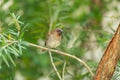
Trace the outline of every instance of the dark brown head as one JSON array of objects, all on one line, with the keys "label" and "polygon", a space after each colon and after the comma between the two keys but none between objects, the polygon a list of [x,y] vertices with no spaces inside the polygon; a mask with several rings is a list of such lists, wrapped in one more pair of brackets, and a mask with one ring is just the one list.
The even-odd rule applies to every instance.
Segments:
[{"label": "dark brown head", "polygon": [[58,28],[55,30],[59,36],[62,35],[63,31],[62,29]]}]

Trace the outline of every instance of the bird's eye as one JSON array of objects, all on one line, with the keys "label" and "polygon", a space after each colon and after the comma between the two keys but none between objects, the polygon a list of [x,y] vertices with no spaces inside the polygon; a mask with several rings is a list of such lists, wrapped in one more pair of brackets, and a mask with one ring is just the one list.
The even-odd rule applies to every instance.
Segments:
[{"label": "bird's eye", "polygon": [[60,30],[57,30],[57,32],[60,32]]},{"label": "bird's eye", "polygon": [[62,29],[58,29],[57,32],[63,32],[63,30]]}]

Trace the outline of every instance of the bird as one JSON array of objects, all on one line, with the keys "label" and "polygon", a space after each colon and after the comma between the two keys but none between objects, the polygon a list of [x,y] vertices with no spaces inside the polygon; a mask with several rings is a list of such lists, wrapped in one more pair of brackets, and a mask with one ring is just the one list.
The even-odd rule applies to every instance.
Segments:
[{"label": "bird", "polygon": [[57,28],[55,29],[49,33],[45,42],[45,46],[49,48],[54,48],[58,47],[61,43],[61,39],[63,31],[61,28]]}]

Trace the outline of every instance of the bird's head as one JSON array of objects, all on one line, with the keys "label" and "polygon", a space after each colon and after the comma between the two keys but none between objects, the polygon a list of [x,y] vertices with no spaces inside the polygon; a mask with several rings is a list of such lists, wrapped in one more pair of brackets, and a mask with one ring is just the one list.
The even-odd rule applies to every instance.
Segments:
[{"label": "bird's head", "polygon": [[63,30],[59,28],[58,27],[55,31],[59,36],[62,35],[63,31]]}]

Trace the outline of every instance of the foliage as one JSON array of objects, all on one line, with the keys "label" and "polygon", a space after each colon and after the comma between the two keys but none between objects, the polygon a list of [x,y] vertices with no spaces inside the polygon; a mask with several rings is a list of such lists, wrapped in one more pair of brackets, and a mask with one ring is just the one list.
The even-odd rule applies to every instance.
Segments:
[{"label": "foliage", "polygon": [[116,71],[115,71],[113,76],[112,79],[113,80],[119,80],[120,78],[120,63],[118,61],[118,66],[116,67]]},{"label": "foliage", "polygon": [[[14,66],[16,66],[16,65],[11,56],[14,56],[16,58],[20,56],[21,54],[22,56],[22,49],[25,49],[24,45],[23,47],[24,42],[23,44],[22,39],[24,32],[24,31],[26,27],[25,25],[21,30],[20,23],[23,24],[23,23],[18,20],[20,16],[15,16],[13,12],[11,15],[13,19],[11,20],[10,24],[10,26],[11,24],[13,28],[8,30],[8,32],[6,33],[1,33],[0,36],[0,45],[1,43],[0,48],[0,67],[3,61],[7,64],[8,68],[10,66],[8,60],[7,62],[7,58],[11,61]],[[13,23],[15,25],[12,25]]]},{"label": "foliage", "polygon": [[[92,52],[94,48],[89,44],[93,44],[95,43],[98,45],[94,47],[102,47],[104,50],[107,45],[112,36],[113,35],[103,30],[102,24],[101,24],[104,13],[112,9],[107,6],[113,1],[111,0],[99,1],[102,6],[99,6],[93,2],[95,0],[2,0],[4,1],[0,3],[0,15],[2,15],[0,18],[0,47],[5,47],[3,46],[9,45],[5,48],[1,48],[0,51],[1,57],[2,57],[0,61],[6,63],[1,63],[2,67],[0,71],[0,79],[3,80],[14,79],[15,75],[16,77],[16,72],[19,71],[25,79],[26,80],[36,80],[40,77],[40,80],[44,80],[46,77],[51,80],[58,79],[51,66],[47,52],[41,52],[40,50],[33,48],[28,48],[25,46],[26,44],[23,40],[37,44],[42,45],[46,38],[46,36],[49,30],[49,26],[52,29],[59,27],[63,29],[64,31],[62,42],[62,46],[61,44],[57,49],[61,50],[62,51],[67,52],[81,58],[89,64],[93,71],[95,71],[98,63],[94,58],[94,54],[90,54],[91,56],[89,57],[93,58],[93,60],[89,60],[89,59],[85,57],[86,53],[90,51]],[[61,73],[62,67],[65,60],[66,62],[65,79],[74,80],[89,80],[90,76],[83,66],[75,61],[68,58],[54,54],[53,56],[54,60],[59,72]],[[13,1],[12,5],[11,5],[6,9],[5,10],[3,6],[9,1]],[[11,15],[13,19],[13,21],[8,13],[13,12],[18,16]],[[94,34],[95,38],[95,40],[91,40],[91,34]],[[13,40],[18,41],[12,44],[7,41],[12,41],[10,40],[15,41]],[[19,21],[19,16],[17,15],[22,15],[21,20],[22,22]],[[26,29],[26,24],[29,23],[29,28]],[[11,63],[17,67],[15,67],[9,64]],[[18,21],[16,24],[15,17]],[[10,24],[8,28],[8,26],[9,22]],[[24,50],[22,52],[21,49],[23,49]],[[3,64],[7,64],[7,66],[5,65]],[[20,24],[21,28],[19,26]],[[7,44],[9,43],[10,45]],[[97,54],[99,53],[94,53]],[[10,55],[5,55],[8,54]]]}]

